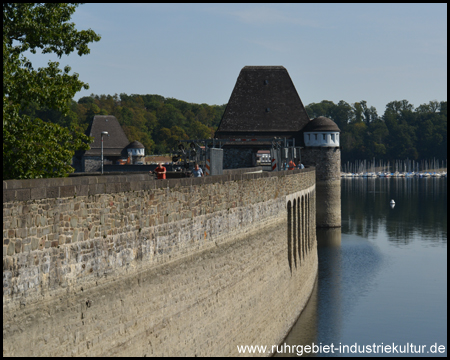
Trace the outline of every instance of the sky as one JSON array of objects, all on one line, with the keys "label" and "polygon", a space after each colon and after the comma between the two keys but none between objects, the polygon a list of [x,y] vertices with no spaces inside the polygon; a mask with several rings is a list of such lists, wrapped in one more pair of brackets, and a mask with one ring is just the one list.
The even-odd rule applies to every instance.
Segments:
[{"label": "sky", "polygon": [[406,99],[416,107],[434,100],[447,101],[447,4],[229,4],[156,4],[147,4],[85,4],[78,7],[72,18],[78,30],[90,28],[103,37],[100,41],[89,45],[91,53],[80,57],[75,53],[59,59],[55,56],[25,54],[36,67],[45,66],[49,60],[60,62],[60,68],[69,65],[90,88],[77,93],[75,99],[92,94],[156,94],[189,102],[221,105],[228,102],[241,69],[248,65],[281,65],[286,68],[304,105],[329,100],[336,103],[343,100],[351,104],[363,100],[377,109],[379,115],[383,115],[387,102]]}]

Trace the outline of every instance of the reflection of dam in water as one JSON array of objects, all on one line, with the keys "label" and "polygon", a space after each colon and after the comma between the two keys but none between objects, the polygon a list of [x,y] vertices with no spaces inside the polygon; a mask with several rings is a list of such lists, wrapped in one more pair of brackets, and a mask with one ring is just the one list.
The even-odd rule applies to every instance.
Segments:
[{"label": "reflection of dam in water", "polygon": [[[308,304],[284,341],[279,346],[280,350],[285,343],[295,350],[298,345],[340,345],[393,343],[398,344],[414,343],[427,345],[427,349],[436,343],[447,347],[447,183],[446,179],[360,179],[342,181],[342,236],[338,229],[317,229],[319,269],[316,285]],[[307,354],[302,356],[335,356],[340,354]],[[395,199],[397,205],[393,210],[389,205],[390,199]],[[289,354],[274,354],[278,356],[289,356]]]},{"label": "reflection of dam in water", "polygon": [[[288,335],[283,342],[287,345],[292,346],[291,354],[275,354],[275,356],[298,356],[299,349],[293,348],[299,345],[306,345],[319,344],[321,338],[336,338],[339,334],[341,319],[340,303],[341,291],[341,275],[340,271],[341,267],[341,228],[317,228],[316,232],[319,257],[319,273],[312,293],[308,303]],[[326,288],[328,293],[326,294],[320,292],[322,288]],[[303,353],[302,356],[311,356],[314,354]],[[327,261],[321,261],[324,255]],[[328,326],[323,322],[328,321]]]},{"label": "reflection of dam in water", "polygon": [[[282,344],[291,345],[291,354],[274,354],[278,356],[297,356],[298,345],[331,345],[338,346],[342,337],[344,319],[349,315],[350,311],[357,303],[371,285],[371,280],[378,269],[381,262],[381,257],[373,246],[364,239],[357,237],[346,237],[345,243],[341,243],[341,228],[322,229],[318,228],[316,231],[318,248],[319,264],[318,278],[310,299],[306,307]],[[316,356],[316,354],[304,352],[302,356]],[[317,354],[323,356],[328,354]]]}]

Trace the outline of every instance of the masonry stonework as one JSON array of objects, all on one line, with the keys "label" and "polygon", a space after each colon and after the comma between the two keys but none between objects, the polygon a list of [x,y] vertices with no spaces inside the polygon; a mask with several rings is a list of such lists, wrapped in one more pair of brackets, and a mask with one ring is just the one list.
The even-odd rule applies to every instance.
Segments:
[{"label": "masonry stonework", "polygon": [[316,227],[325,228],[341,227],[341,202],[340,153],[340,149],[336,147],[307,147],[302,150],[302,162],[306,165],[314,166],[316,170],[316,183],[317,199],[316,222]]},{"label": "masonry stonework", "polygon": [[[243,344],[261,344],[274,345],[280,343],[304,307],[311,293],[316,278],[318,261],[315,234],[315,211],[316,193],[314,168],[261,174],[232,174],[203,178],[153,180],[147,175],[136,175],[4,181],[3,192],[3,354],[9,356],[58,356],[79,355],[100,356],[239,355],[236,346]],[[291,255],[288,250],[291,233],[300,234],[296,239],[304,241],[296,266],[292,267]],[[287,217],[287,200],[298,199],[298,211],[296,220]]]}]

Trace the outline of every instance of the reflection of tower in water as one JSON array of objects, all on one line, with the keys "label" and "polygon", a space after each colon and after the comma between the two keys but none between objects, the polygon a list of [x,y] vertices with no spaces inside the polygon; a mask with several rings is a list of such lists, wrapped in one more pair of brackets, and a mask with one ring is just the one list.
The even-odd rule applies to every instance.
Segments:
[{"label": "reflection of tower in water", "polygon": [[[298,356],[297,352],[295,347],[299,345],[305,346],[314,344],[319,346],[323,339],[339,339],[340,335],[342,320],[341,301],[341,248],[341,228],[317,228],[316,233],[318,246],[319,266],[319,274],[309,301],[291,330],[279,348],[281,350],[284,344],[291,346],[291,353],[276,353],[275,356]],[[307,353],[303,353],[302,356],[315,356],[315,354]],[[321,345],[331,345],[324,342]]]},{"label": "reflection of tower in water", "polygon": [[317,229],[318,252],[319,260],[319,280],[318,285],[319,289],[318,324],[318,339],[339,339],[342,325],[342,279],[343,275],[342,270],[341,237],[341,228],[330,228],[326,229]]}]

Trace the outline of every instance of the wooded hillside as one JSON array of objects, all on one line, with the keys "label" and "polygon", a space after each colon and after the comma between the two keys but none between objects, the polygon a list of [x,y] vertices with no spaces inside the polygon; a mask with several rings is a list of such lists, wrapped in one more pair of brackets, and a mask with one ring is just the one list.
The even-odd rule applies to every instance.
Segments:
[{"label": "wooded hillside", "polygon": [[[380,160],[409,159],[413,160],[434,158],[447,159],[447,102],[431,101],[416,108],[406,100],[389,102],[383,115],[379,116],[374,107],[368,107],[366,100],[350,104],[342,100],[338,104],[325,100],[319,103],[313,103],[306,106],[309,117],[326,116],[335,121],[341,130],[342,162],[375,158]],[[69,113],[64,117],[57,111],[39,108],[30,104],[24,109],[28,115],[84,132],[94,115],[115,115],[130,141],[138,140],[146,147],[146,154],[160,154],[170,152],[180,139],[203,139],[212,137],[219,124],[226,105],[194,104],[172,98],[165,98],[159,95],[93,95],[81,98],[78,102],[72,101]]]}]

